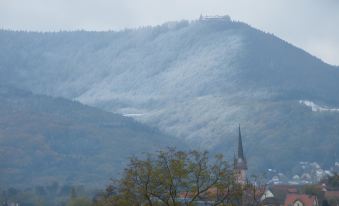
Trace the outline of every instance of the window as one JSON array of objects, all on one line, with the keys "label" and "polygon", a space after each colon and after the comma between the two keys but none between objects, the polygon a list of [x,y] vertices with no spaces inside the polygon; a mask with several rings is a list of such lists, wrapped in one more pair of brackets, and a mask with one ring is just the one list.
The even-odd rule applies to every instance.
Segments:
[{"label": "window", "polygon": [[304,206],[304,205],[301,201],[297,200],[296,200],[293,205],[294,206]]}]

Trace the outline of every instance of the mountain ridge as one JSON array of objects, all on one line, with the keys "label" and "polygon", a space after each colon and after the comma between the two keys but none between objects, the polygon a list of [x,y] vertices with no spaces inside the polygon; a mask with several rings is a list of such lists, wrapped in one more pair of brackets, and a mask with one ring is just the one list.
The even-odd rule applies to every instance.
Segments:
[{"label": "mountain ridge", "polygon": [[0,182],[3,187],[21,187],[31,185],[43,185],[55,182],[65,184],[86,185],[92,187],[99,187],[108,183],[109,179],[119,175],[129,158],[134,155],[141,155],[146,152],[153,151],[170,146],[179,146],[178,141],[161,133],[156,129],[141,124],[130,118],[107,112],[72,101],[61,98],[54,98],[42,95],[36,95],[23,90],[4,86],[0,86],[0,159],[1,163],[0,170]]},{"label": "mountain ridge", "polygon": [[[248,150],[249,160],[253,167],[274,168],[274,162],[280,162],[277,167],[286,168],[301,160],[320,161],[328,165],[333,159],[334,146],[339,146],[338,133],[338,115],[326,112],[318,113],[299,103],[302,99],[338,108],[339,97],[337,93],[339,73],[338,67],[332,66],[275,36],[253,28],[244,23],[232,21],[222,22],[181,21],[160,26],[114,32],[75,32],[34,34],[24,33],[0,33],[0,41],[4,48],[0,55],[0,78],[7,83],[39,93],[79,100],[79,102],[122,114],[138,114],[134,119],[158,128],[164,132],[183,139],[199,148],[205,148],[231,156],[234,141],[236,124],[241,123],[245,131],[244,143]],[[334,144],[324,148],[314,144],[315,141]],[[312,152],[323,154],[322,158]],[[289,158],[291,154],[297,157],[293,159]],[[300,151],[301,147],[306,147],[305,151]],[[266,153],[275,153],[267,157]]]}]

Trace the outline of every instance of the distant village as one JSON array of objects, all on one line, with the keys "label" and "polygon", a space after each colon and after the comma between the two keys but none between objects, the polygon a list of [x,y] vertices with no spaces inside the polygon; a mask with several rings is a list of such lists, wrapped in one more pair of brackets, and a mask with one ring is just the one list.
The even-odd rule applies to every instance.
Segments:
[{"label": "distant village", "polygon": [[[258,205],[269,206],[339,206],[339,163],[335,162],[332,168],[328,170],[322,169],[318,163],[314,162],[313,163],[307,162],[300,162],[299,165],[301,174],[295,174],[290,178],[279,172],[273,169],[268,169],[268,174],[271,179],[260,188],[264,191],[258,191],[260,198]],[[238,147],[238,151],[237,155],[234,159],[234,169],[238,175],[238,182],[241,184],[245,184],[247,176],[247,161],[245,157],[242,142],[241,131],[239,125]]]}]

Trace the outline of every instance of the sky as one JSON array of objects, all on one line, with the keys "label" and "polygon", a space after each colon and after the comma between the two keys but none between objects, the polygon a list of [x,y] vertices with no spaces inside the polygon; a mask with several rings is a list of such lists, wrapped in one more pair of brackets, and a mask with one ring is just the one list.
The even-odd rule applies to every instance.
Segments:
[{"label": "sky", "polygon": [[303,49],[326,62],[333,65],[339,65],[339,0],[0,0],[0,28],[5,29],[18,30],[41,31],[78,30],[120,30],[126,28],[132,28],[149,25],[155,25],[170,21],[183,20],[181,19],[192,20],[196,19],[201,15],[230,15],[232,19],[245,22],[252,26],[275,35]]}]

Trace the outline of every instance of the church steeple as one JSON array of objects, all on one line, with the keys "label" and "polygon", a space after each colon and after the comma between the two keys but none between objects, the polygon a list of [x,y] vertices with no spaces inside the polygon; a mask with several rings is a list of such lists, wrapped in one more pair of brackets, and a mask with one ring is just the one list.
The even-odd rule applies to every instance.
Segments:
[{"label": "church steeple", "polygon": [[240,158],[244,160],[245,159],[244,157],[243,148],[242,141],[241,132],[240,123],[239,125],[239,129],[238,144],[238,158]]},{"label": "church steeple", "polygon": [[247,162],[244,153],[243,149],[242,138],[240,125],[239,123],[238,136],[238,146],[237,157],[235,158],[234,165],[234,169],[239,170],[247,170]]}]

